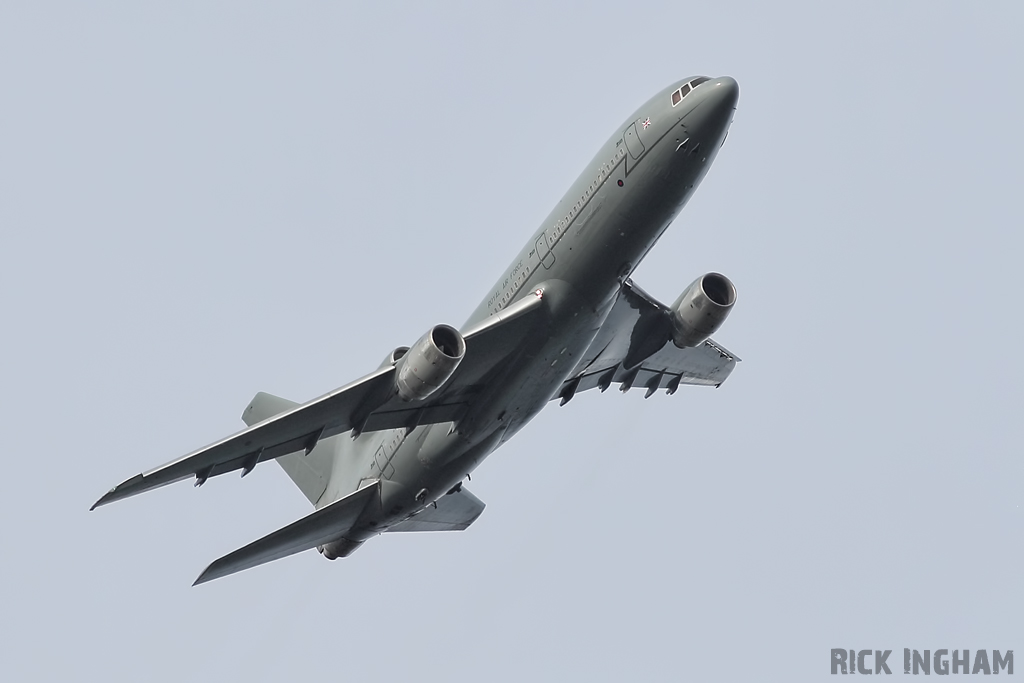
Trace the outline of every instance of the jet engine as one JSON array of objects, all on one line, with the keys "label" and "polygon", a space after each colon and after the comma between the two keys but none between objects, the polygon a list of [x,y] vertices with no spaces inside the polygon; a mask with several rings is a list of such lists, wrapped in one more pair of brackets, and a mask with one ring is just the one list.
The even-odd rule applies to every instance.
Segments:
[{"label": "jet engine", "polygon": [[398,394],[403,401],[417,401],[428,397],[439,388],[449,379],[465,356],[466,348],[465,341],[460,332],[454,328],[447,325],[437,325],[431,329],[422,337],[403,355],[396,361],[396,386]]},{"label": "jet engine", "polygon": [[695,280],[680,296],[672,306],[669,314],[672,324],[672,338],[675,345],[681,348],[698,346],[718,330],[729,314],[737,298],[737,292],[733,283],[726,277],[718,273],[708,273]]}]

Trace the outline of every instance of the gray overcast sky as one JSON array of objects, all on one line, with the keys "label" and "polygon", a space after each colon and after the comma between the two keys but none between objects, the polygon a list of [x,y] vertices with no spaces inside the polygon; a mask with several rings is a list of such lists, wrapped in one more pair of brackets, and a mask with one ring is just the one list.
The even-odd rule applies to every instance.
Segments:
[{"label": "gray overcast sky", "polygon": [[[1022,11],[1021,3],[645,3],[407,5],[304,3],[4,3],[0,11],[0,302],[3,314],[0,409],[6,456],[0,503],[5,532],[0,659],[3,680],[211,681],[335,680],[828,680],[829,648],[893,649],[889,664],[901,676],[902,648],[1024,649],[1020,425],[1024,323],[1021,318]],[[470,487],[489,507],[467,533],[382,536],[339,563],[307,553],[195,589],[190,582],[212,560],[309,512],[305,500],[276,466],[262,466],[249,478],[220,477],[197,491],[186,482],[90,513],[87,507],[111,485],[236,430],[242,408],[259,389],[303,401],[370,371],[388,351],[441,321],[460,325],[600,146],[637,106],[673,80],[701,73],[736,77],[742,94],[730,137],[699,192],[636,274],[639,285],[670,301],[699,273],[720,269],[737,283],[741,301],[717,339],[745,359],[721,390],[689,388],[672,397],[587,393],[561,409],[554,404],[478,469]]]}]

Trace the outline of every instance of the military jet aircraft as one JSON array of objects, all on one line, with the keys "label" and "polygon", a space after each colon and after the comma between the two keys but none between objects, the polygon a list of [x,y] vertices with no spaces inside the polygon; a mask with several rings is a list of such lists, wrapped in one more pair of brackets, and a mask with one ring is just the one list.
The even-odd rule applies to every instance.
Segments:
[{"label": "military jet aircraft", "polygon": [[213,562],[195,581],[199,584],[315,547],[329,560],[347,556],[379,533],[466,529],[481,513],[485,505],[461,484],[483,459],[514,435],[552,399],[567,404],[579,391],[641,388],[647,397],[662,388],[672,395],[681,384],[719,386],[740,360],[711,338],[736,303],[736,286],[720,273],[700,275],[669,307],[632,283],[630,275],[693,194],[724,142],[739,98],[735,79],[698,76],[674,83],[651,98],[612,135],[461,328],[441,324],[432,328],[413,344],[393,349],[375,372],[303,405],[259,392],[242,413],[248,428],[167,464],[129,478],[101,497],[93,508],[190,477],[198,487],[211,477],[239,470],[243,477],[260,463],[275,458],[314,507],[313,513]]}]

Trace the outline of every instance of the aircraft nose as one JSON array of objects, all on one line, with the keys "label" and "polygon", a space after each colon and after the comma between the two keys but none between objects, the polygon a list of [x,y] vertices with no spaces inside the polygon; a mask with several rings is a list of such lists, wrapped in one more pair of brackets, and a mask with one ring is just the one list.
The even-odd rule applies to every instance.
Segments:
[{"label": "aircraft nose", "polygon": [[717,148],[724,138],[732,120],[739,96],[739,87],[735,79],[725,76],[711,80],[700,85],[694,90],[694,94],[700,97],[694,108],[683,117],[683,125],[691,135]]},{"label": "aircraft nose", "polygon": [[725,76],[712,80],[709,84],[710,88],[705,97],[705,102],[702,106],[711,110],[711,117],[716,120],[725,120],[726,125],[731,120],[732,112],[737,106],[739,95],[739,87],[737,81],[731,77]]}]

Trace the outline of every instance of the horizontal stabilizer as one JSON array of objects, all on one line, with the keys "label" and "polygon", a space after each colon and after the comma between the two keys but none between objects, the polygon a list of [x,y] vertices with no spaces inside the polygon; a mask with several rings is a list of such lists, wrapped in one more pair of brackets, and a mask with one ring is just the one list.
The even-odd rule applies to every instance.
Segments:
[{"label": "horizontal stabilizer", "polygon": [[336,540],[351,530],[365,510],[375,499],[379,500],[379,480],[295,522],[217,560],[208,566],[192,585],[197,585],[319,546]]},{"label": "horizontal stabilizer", "polygon": [[450,531],[459,531],[464,530],[477,519],[484,510],[485,504],[478,498],[463,487],[458,491],[441,497],[436,503],[436,507],[430,506],[411,518],[389,528],[387,532]]}]

